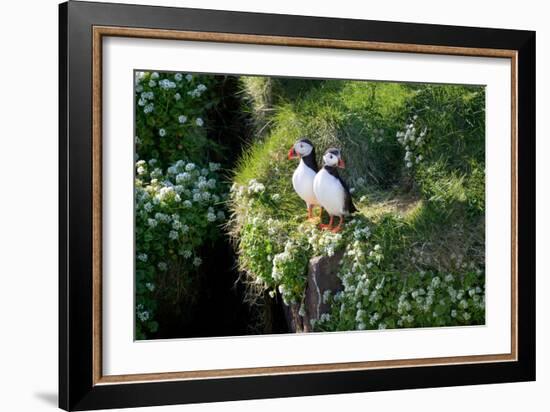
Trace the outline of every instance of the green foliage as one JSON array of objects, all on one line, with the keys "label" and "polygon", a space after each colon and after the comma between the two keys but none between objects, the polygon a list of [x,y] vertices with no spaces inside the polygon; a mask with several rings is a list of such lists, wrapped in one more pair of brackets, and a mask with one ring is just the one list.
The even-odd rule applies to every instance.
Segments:
[{"label": "green foliage", "polygon": [[[484,323],[484,231],[483,216],[485,208],[484,137],[484,89],[480,87],[437,85],[409,85],[394,83],[248,78],[243,82],[257,125],[257,137],[242,155],[236,168],[230,200],[233,226],[232,233],[238,244],[239,264],[256,290],[268,290],[273,297],[279,292],[286,304],[303,302],[308,262],[312,256],[332,256],[341,250],[344,254],[338,274],[344,286],[341,292],[326,297],[333,309],[315,323],[316,331],[478,324]],[[350,184],[359,213],[347,221],[343,232],[336,234],[319,230],[314,224],[305,222],[305,206],[292,189],[291,178],[296,163],[286,160],[287,149],[299,138],[306,136],[314,142],[318,156],[329,146],[341,147],[347,166],[344,177]]]},{"label": "green foliage", "polygon": [[[326,299],[331,305],[331,312],[313,324],[318,331],[365,329],[374,329],[485,324],[485,294],[483,264],[474,255],[466,256],[453,254],[447,265],[436,255],[423,248],[415,251],[416,232],[420,230],[424,239],[429,240],[431,236],[423,228],[417,228],[418,220],[386,216],[373,226],[372,236],[366,241],[348,240],[339,273],[344,289]],[[470,262],[463,259],[473,258]]]},{"label": "green foliage", "polygon": [[142,160],[157,159],[160,166],[165,167],[181,159],[197,162],[202,162],[221,150],[221,146],[207,137],[207,121],[208,111],[215,107],[219,100],[218,95],[212,91],[218,80],[216,76],[184,74],[180,73],[136,72],[135,88],[136,112],[135,122],[136,132],[136,151]]},{"label": "green foliage", "polygon": [[220,233],[218,226],[226,220],[222,205],[225,189],[217,174],[220,165],[212,163],[206,168],[201,168],[193,163],[180,160],[168,168],[166,172],[156,166],[157,162],[140,160],[136,164],[135,194],[136,204],[136,338],[142,339],[157,331],[158,323],[155,317],[159,301],[177,302],[183,300],[192,301],[196,292],[193,287],[196,277],[197,268],[203,263],[199,253],[203,245],[213,241]]},{"label": "green foliage", "polygon": [[444,86],[426,85],[418,86],[408,105],[409,117],[404,129],[397,133],[397,139],[405,150],[404,164],[426,198],[437,203],[442,207],[453,209],[461,206],[471,215],[479,215],[484,212],[485,142],[485,88],[470,86]]}]

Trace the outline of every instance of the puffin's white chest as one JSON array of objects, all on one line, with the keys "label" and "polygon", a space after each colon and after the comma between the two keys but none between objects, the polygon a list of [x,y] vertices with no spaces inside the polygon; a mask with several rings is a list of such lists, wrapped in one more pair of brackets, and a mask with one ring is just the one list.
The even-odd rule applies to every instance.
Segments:
[{"label": "puffin's white chest", "polygon": [[313,190],[313,183],[316,173],[310,168],[301,160],[293,175],[292,180],[293,186],[298,195],[309,205],[317,205],[318,203]]},{"label": "puffin's white chest", "polygon": [[313,186],[315,195],[319,203],[330,215],[341,216],[346,214],[344,210],[345,202],[345,190],[339,180],[323,168],[317,174],[314,180],[314,184]]}]

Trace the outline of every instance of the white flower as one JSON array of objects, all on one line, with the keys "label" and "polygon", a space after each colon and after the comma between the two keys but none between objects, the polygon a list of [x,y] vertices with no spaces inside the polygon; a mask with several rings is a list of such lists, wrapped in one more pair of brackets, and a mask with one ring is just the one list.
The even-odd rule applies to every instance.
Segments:
[{"label": "white flower", "polygon": [[407,168],[411,168],[413,166],[412,161],[411,163],[410,161],[406,163]]},{"label": "white flower", "polygon": [[216,180],[212,178],[213,179],[209,179],[207,183],[208,188],[213,189],[216,187]]},{"label": "white flower", "polygon": [[186,199],[183,203],[183,206],[186,208],[191,208],[192,206],[192,205],[191,201],[187,200]]},{"label": "white flower", "polygon": [[330,314],[326,313],[322,313],[324,314],[321,314],[320,321],[322,322],[326,322],[330,321],[331,317]]},{"label": "white flower", "polygon": [[261,183],[256,181],[256,179],[252,179],[249,181],[248,192],[251,193],[257,193],[262,192],[265,190],[265,186]]},{"label": "white flower", "polygon": [[299,309],[299,314],[301,317],[305,317],[306,315],[306,310],[304,305],[302,304]]},{"label": "white flower", "polygon": [[142,175],[146,174],[146,169],[143,167],[141,166],[137,168],[137,173],[138,175]]},{"label": "white flower", "polygon": [[153,112],[154,108],[154,104],[152,103],[150,103],[146,105],[143,110],[145,114],[147,114]]},{"label": "white flower", "polygon": [[374,247],[374,250],[377,251],[381,249],[381,246],[378,244],[377,243]]},{"label": "white flower", "polygon": [[175,88],[176,87],[176,83],[173,82],[168,79],[162,79],[164,80],[159,81],[159,85],[162,89],[166,90],[168,89]]},{"label": "white flower", "polygon": [[155,290],[155,285],[153,283],[149,282],[148,281],[145,285],[148,290],[152,292],[153,291]]},{"label": "white flower", "polygon": [[190,174],[186,172],[185,172],[178,174],[176,177],[176,183],[179,184],[183,183],[190,180],[191,178]]},{"label": "white flower", "polygon": [[203,119],[199,117],[200,118],[197,118],[195,122],[197,126],[201,127],[205,124],[204,123]]},{"label": "white flower", "polygon": [[158,132],[161,137],[164,137],[166,134],[166,132],[164,128],[159,129],[159,132]]},{"label": "white flower", "polygon": [[138,318],[143,322],[147,321],[149,319],[149,315],[150,316],[148,311],[138,312]]},{"label": "white flower", "polygon": [[214,222],[216,219],[216,215],[213,213],[209,213],[208,212],[207,217],[208,222]]},{"label": "white flower", "polygon": [[178,120],[180,124],[184,124],[187,120],[187,117],[184,115],[180,115],[178,118]]},{"label": "white flower", "polygon": [[155,168],[151,174],[151,178],[154,179],[158,179],[162,177],[162,170],[159,168]]},{"label": "white flower", "polygon": [[150,218],[149,217],[148,222],[149,227],[153,228],[157,226],[158,222],[154,219]]},{"label": "white flower", "polygon": [[179,236],[177,231],[173,230],[172,229],[169,233],[169,238],[172,240],[177,240]]},{"label": "white flower", "polygon": [[322,299],[323,303],[327,303],[330,298],[332,291],[327,289],[323,293]]},{"label": "white flower", "polygon": [[181,81],[183,76],[182,75],[181,73],[177,73],[174,75],[174,79],[179,82],[180,81]]},{"label": "white flower", "polygon": [[143,261],[141,262],[145,262],[149,259],[148,258],[147,254],[143,253],[142,253],[137,256],[138,260]]},{"label": "white flower", "polygon": [[150,80],[149,82],[149,86],[151,87],[155,87],[156,85],[156,81],[154,80]]},{"label": "white flower", "polygon": [[174,95],[174,99],[177,101],[178,101],[182,98],[181,97],[180,93],[175,93]]},{"label": "white flower", "polygon": [[185,170],[189,172],[194,170],[196,166],[195,165],[194,163],[189,163],[185,166]]},{"label": "white flower", "polygon": [[185,259],[189,259],[192,255],[192,252],[189,250],[184,250],[183,252],[183,256]]},{"label": "white flower", "polygon": [[202,259],[199,257],[195,257],[193,261],[193,265],[197,267],[201,265],[202,263]]},{"label": "white flower", "polygon": [[159,78],[159,74],[158,72],[154,72],[151,74],[151,78],[153,79],[157,79]]},{"label": "white flower", "polygon": [[190,74],[187,74],[185,77],[188,82],[190,82],[193,78],[194,77]]},{"label": "white flower", "polygon": [[175,192],[173,187],[169,186],[167,187],[162,187],[157,195],[159,200],[163,201],[170,197],[174,192]]},{"label": "white flower", "polygon": [[214,172],[220,169],[221,165],[218,163],[214,163],[210,162],[209,164],[209,168],[211,172]]},{"label": "white flower", "polygon": [[162,271],[166,271],[167,269],[167,264],[164,262],[159,262],[157,266],[158,266],[158,268]]},{"label": "white flower", "polygon": [[273,201],[279,201],[281,197],[280,194],[276,193],[271,196],[271,197]]}]

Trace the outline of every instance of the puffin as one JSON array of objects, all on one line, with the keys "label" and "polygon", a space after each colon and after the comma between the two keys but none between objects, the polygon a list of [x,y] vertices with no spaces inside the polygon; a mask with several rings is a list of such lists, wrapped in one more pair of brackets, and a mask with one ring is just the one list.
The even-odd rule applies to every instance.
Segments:
[{"label": "puffin", "polygon": [[[314,219],[313,208],[319,205],[313,190],[313,181],[318,171],[318,167],[316,159],[314,144],[308,138],[301,138],[295,142],[288,152],[288,160],[299,158],[300,162],[293,174],[292,180],[293,188],[302,200],[306,203],[308,214],[308,220]],[[321,209],[321,217],[322,215],[322,207]]]},{"label": "puffin", "polygon": [[[344,221],[344,217],[357,211],[355,206],[347,183],[339,176],[338,169],[345,168],[345,164],[342,158],[340,149],[334,148],[329,148],[323,156],[323,167],[315,176],[313,184],[313,189],[315,196],[322,208],[326,210],[331,218],[328,225],[320,224],[321,229],[330,230],[335,233],[341,231]],[[334,216],[339,216],[339,222],[337,226],[333,228]]]}]

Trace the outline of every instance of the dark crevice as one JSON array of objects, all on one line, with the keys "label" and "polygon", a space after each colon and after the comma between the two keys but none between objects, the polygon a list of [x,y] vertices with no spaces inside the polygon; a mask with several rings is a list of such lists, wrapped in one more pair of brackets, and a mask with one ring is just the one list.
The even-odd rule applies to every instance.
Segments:
[{"label": "dark crevice", "polygon": [[[158,314],[159,328],[151,339],[229,336],[270,333],[288,333],[288,328],[284,315],[281,299],[272,299],[267,296],[257,305],[249,305],[246,301],[246,287],[239,279],[235,249],[224,229],[220,228],[223,233],[213,244],[205,245],[202,251],[203,263],[191,287],[196,288],[193,301],[167,302],[159,302]],[[243,110],[243,102],[240,98],[240,89],[239,78],[232,76],[223,76],[216,85],[217,89],[215,93],[221,100],[208,112],[208,138],[223,147],[223,157],[211,160],[221,163],[224,169],[231,170],[241,153],[253,136],[253,123],[247,110]]]}]

